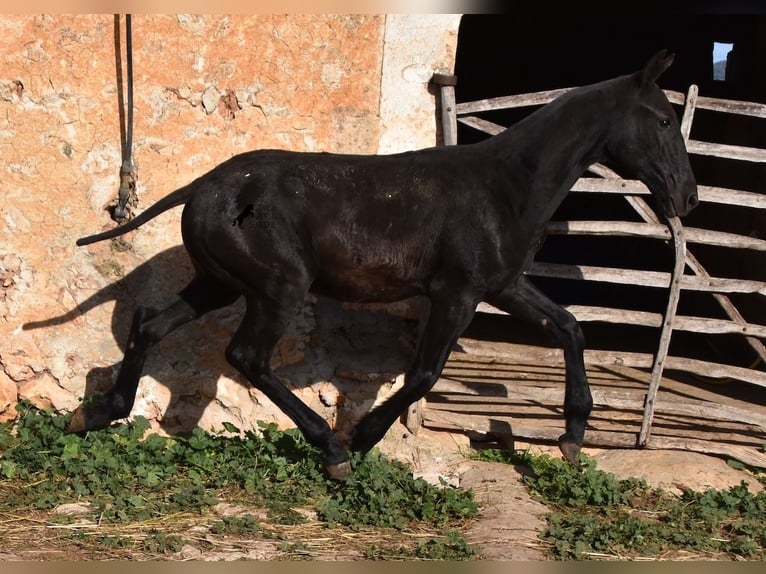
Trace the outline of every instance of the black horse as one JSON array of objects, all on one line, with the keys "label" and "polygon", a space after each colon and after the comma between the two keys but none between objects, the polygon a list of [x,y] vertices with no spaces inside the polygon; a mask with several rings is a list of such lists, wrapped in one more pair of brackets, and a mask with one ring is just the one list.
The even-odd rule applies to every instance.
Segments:
[{"label": "black horse", "polygon": [[548,222],[578,177],[593,163],[602,162],[647,185],[667,218],[686,214],[698,203],[697,188],[674,110],[655,81],[671,64],[674,56],[662,50],[634,74],[572,90],[499,135],[473,145],[434,148],[387,156],[334,155],[265,150],[239,154],[157,202],[124,226],[79,240],[78,246],[115,237],[135,229],[170,208],[183,204],[182,237],[196,270],[196,277],[163,309],[140,307],[135,313],[125,355],[115,385],[103,395],[86,400],[74,413],[69,429],[75,432],[101,427],[130,414],[147,351],[172,330],[216,308],[229,305],[242,296],[246,301],[245,315],[225,354],[229,362],[293,420],[309,441],[324,451],[329,475],[344,479],[350,469],[347,451],[325,421],[287,389],[273,375],[269,362],[286,324],[309,291],[355,302],[390,302],[421,294],[431,301],[414,360],[400,390],[357,422],[349,448],[365,453],[377,443],[400,414],[434,385],[456,340],[470,322],[481,300],[548,329],[561,342],[566,360],[565,431],[559,445],[567,459],[577,462],[592,401],[583,361],[584,336],[574,317],[535,288],[523,273],[533,259]]}]

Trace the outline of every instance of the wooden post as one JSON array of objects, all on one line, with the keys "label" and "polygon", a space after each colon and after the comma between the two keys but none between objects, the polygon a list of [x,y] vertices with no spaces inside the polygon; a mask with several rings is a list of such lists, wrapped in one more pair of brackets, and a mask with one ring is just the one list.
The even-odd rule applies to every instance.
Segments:
[{"label": "wooden post", "polygon": [[443,138],[444,145],[457,145],[457,118],[456,113],[455,90],[454,88],[457,83],[457,77],[453,75],[434,74],[431,80],[432,84],[438,88],[441,111]]},{"label": "wooden post", "polygon": [[[443,139],[444,145],[457,145],[457,120],[454,88],[457,82],[457,77],[453,75],[434,74],[430,82],[439,89],[437,90],[441,112]],[[423,411],[425,399],[421,399],[411,404],[404,415],[404,423],[409,432],[416,436],[423,422]],[[402,381],[396,380],[403,383],[404,375],[400,375]]]},{"label": "wooden post", "polygon": [[686,263],[686,244],[683,235],[683,228],[677,216],[668,219],[668,224],[673,234],[675,253],[675,264],[669,288],[669,298],[658,348],[653,367],[648,390],[646,395],[641,429],[638,442],[638,446],[646,446],[651,430],[651,426],[655,408],[655,403],[664,367],[664,363],[667,356],[673,328],[673,322],[675,317],[681,289],[681,283]]}]

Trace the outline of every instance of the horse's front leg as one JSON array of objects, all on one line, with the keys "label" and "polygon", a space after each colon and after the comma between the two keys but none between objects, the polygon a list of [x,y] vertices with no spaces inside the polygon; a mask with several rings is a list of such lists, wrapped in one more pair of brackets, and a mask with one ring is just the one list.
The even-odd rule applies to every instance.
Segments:
[{"label": "horse's front leg", "polygon": [[592,398],[586,375],[583,356],[584,348],[584,334],[573,315],[551,300],[534,286],[524,275],[515,283],[487,302],[502,310],[541,326],[547,331],[553,334],[563,348],[566,366],[566,379],[564,409],[566,424],[566,431],[559,439],[560,449],[565,457],[574,464],[579,463],[579,455],[583,444],[585,427],[593,405]]}]

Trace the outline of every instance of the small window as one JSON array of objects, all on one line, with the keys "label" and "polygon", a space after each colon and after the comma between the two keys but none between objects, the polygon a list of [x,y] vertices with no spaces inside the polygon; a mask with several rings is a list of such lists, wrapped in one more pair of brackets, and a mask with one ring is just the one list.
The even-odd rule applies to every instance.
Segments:
[{"label": "small window", "polygon": [[734,43],[714,42],[713,45],[713,80],[726,81],[727,79],[727,65],[728,57],[734,47]]}]

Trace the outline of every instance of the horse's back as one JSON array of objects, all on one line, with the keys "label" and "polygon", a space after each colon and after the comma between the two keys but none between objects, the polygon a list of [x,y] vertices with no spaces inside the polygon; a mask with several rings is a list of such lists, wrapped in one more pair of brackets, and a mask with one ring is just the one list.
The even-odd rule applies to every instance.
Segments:
[{"label": "horse's back", "polygon": [[437,148],[388,156],[366,156],[268,151],[251,152],[234,157],[198,180],[199,189],[185,207],[182,227],[186,246],[195,261],[205,269],[246,276],[248,281],[260,281],[259,277],[299,274],[315,279],[314,289],[350,300],[396,300],[425,291],[429,277],[434,274],[445,233],[460,235],[460,221],[470,217],[466,210],[486,202],[469,196],[454,172],[459,153],[445,153]]}]

